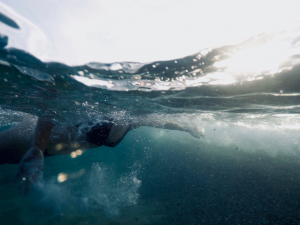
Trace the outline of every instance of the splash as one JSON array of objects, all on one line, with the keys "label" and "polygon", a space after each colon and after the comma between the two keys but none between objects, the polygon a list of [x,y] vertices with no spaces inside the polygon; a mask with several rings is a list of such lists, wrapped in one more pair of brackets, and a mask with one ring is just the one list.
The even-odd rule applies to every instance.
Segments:
[{"label": "splash", "polygon": [[51,179],[43,183],[38,184],[38,189],[40,192],[40,199],[38,202],[41,207],[41,210],[50,210],[57,214],[67,214],[76,212],[81,213],[101,211],[109,217],[114,217],[119,216],[123,207],[137,204],[139,196],[138,190],[141,185],[141,181],[137,177],[138,170],[133,170],[128,174],[124,174],[119,177],[112,171],[106,167],[99,164],[95,163],[90,170],[83,176],[79,178],[67,181],[63,183],[57,183],[55,179]]}]

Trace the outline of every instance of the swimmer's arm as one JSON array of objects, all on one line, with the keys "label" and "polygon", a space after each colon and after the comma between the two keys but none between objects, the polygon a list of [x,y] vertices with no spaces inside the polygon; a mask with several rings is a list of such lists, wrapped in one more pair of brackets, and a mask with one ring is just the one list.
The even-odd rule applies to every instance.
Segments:
[{"label": "swimmer's arm", "polygon": [[16,179],[19,180],[19,191],[21,191],[24,183],[25,185],[25,193],[27,193],[31,184],[35,182],[41,177],[44,166],[44,159],[43,154],[45,151],[53,126],[53,124],[50,119],[46,118],[39,118],[37,122],[36,127],[34,133],[34,138],[31,146],[23,157],[20,163]]},{"label": "swimmer's arm", "polygon": [[189,126],[180,124],[172,121],[173,122],[168,121],[164,121],[146,120],[142,120],[132,123],[131,127],[131,131],[132,129],[136,129],[141,126],[145,126],[157,128],[172,130],[182,131],[190,133],[193,136],[197,138],[204,137],[204,131],[200,129],[198,129],[195,125],[191,125]]},{"label": "swimmer's arm", "polygon": [[154,121],[143,120],[139,121],[132,123],[131,127],[133,128],[131,129],[137,129],[138,127],[145,126],[157,128],[167,129],[171,130],[186,131],[185,127],[178,124],[174,122],[164,121]]},{"label": "swimmer's arm", "polygon": [[50,136],[53,126],[53,124],[51,120],[47,118],[39,118],[35,129],[34,138],[33,142],[32,147],[38,148],[44,153]]}]

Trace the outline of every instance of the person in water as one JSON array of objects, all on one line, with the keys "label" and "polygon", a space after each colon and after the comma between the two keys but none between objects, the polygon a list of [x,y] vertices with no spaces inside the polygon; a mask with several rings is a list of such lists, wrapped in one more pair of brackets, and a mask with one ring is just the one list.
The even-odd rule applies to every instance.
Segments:
[{"label": "person in water", "polygon": [[146,120],[132,121],[118,120],[104,116],[95,121],[71,126],[65,126],[58,124],[54,124],[50,118],[43,117],[39,118],[29,117],[15,126],[0,133],[0,164],[9,163],[19,163],[19,167],[16,179],[19,181],[19,189],[20,191],[25,183],[25,192],[28,192],[30,185],[35,182],[41,177],[44,166],[44,157],[53,155],[64,154],[69,154],[78,149],[85,150],[103,145],[110,147],[114,147],[118,145],[129,131],[137,128],[141,126],[146,126],[174,130],[184,131],[188,132],[193,136],[197,138],[203,137],[203,132],[198,130],[197,127],[192,128],[173,122],[164,122]]}]

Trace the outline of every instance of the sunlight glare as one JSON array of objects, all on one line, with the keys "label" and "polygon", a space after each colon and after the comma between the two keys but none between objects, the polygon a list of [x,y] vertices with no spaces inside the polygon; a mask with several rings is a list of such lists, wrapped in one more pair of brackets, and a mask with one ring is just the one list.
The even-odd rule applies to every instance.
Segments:
[{"label": "sunlight glare", "polygon": [[252,48],[238,53],[231,58],[226,60],[214,63],[214,66],[218,68],[227,67],[227,71],[243,74],[241,73],[254,73],[259,74],[265,71],[275,71],[282,62],[287,59],[290,53],[285,49],[281,48],[278,46],[265,46],[258,48]]}]

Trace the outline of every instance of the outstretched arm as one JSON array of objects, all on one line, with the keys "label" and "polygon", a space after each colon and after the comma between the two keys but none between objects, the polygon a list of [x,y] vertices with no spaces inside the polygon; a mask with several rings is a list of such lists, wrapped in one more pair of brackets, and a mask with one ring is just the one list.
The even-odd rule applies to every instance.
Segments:
[{"label": "outstretched arm", "polygon": [[25,193],[27,193],[31,184],[41,177],[44,166],[44,159],[43,154],[46,148],[53,126],[53,124],[49,118],[39,118],[35,128],[33,141],[31,146],[23,157],[20,163],[17,175],[17,179],[20,181],[19,188],[20,192],[22,189],[24,183],[25,185]]},{"label": "outstretched arm", "polygon": [[133,122],[131,126],[133,128],[131,129],[136,129],[141,126],[145,126],[159,128],[165,129],[182,131],[190,133],[193,137],[198,138],[204,137],[204,131],[201,129],[200,129],[195,125],[194,124],[188,125],[181,124],[177,122],[169,121],[156,120],[148,119],[140,119],[139,121]]},{"label": "outstretched arm", "polygon": [[112,147],[117,145],[124,137],[129,130],[137,129],[138,127],[143,126],[153,127],[172,130],[184,131],[190,133],[193,137],[198,138],[204,137],[204,131],[196,126],[192,124],[190,125],[186,125],[175,122],[165,121],[159,120],[155,120],[148,118],[141,118],[133,120],[130,121],[120,120],[121,121],[115,120],[108,137],[106,141],[106,146],[108,146]]}]

